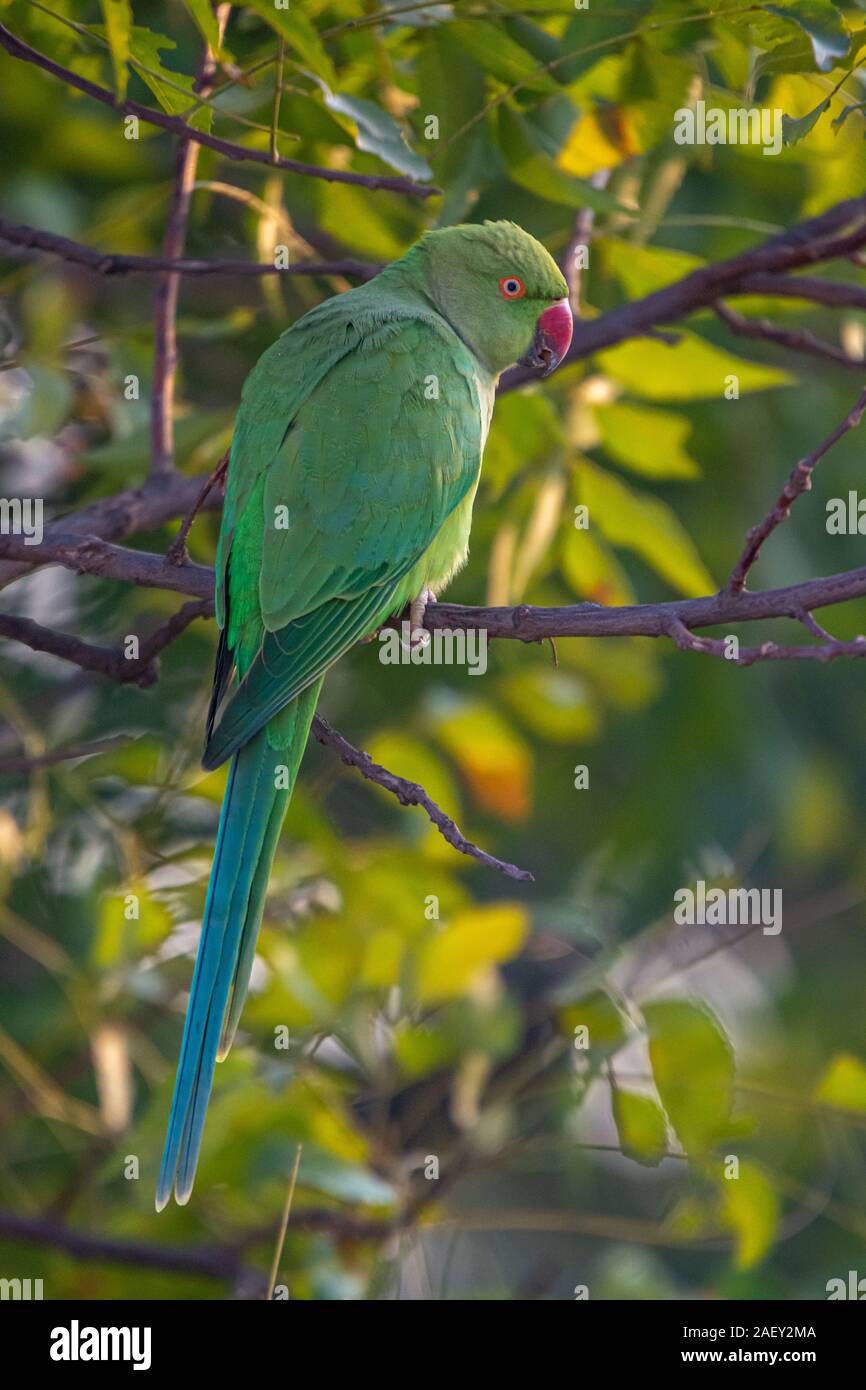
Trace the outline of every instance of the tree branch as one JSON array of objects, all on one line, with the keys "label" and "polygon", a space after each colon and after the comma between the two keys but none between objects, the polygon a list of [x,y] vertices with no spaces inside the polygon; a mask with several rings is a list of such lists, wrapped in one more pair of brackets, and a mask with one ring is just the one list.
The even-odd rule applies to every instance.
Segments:
[{"label": "tree branch", "polygon": [[403,806],[416,805],[421,807],[446,841],[461,853],[473,858],[513,879],[520,881],[534,881],[534,876],[528,871],[501,860],[480,849],[466,838],[455,823],[429,796],[421,786],[391,772],[380,764],[374,763],[370,755],[354,747],[323,718],[316,714],[312,726],[312,732],[317,741],[334,749],[344,763],[357,769],[363,777],[391,793]]},{"label": "tree branch", "polygon": [[345,275],[364,280],[372,278],[382,268],[374,264],[348,258],[291,265],[284,268],[268,262],[253,262],[231,259],[201,260],[104,252],[47,231],[9,222],[0,217],[0,239],[8,244],[51,255],[106,276],[118,276],[141,273],[153,274],[169,271],[176,275],[200,276],[219,275],[255,276],[274,274],[294,276],[320,276]]},{"label": "tree branch", "polygon": [[752,319],[742,315],[719,300],[713,307],[717,315],[733,333],[750,339],[768,341],[792,351],[803,353],[863,373],[865,360],[851,356],[841,348],[837,347],[818,338],[807,329],[790,329],[776,324],[766,318]]},{"label": "tree branch", "polygon": [[252,162],[325,181],[351,184],[373,190],[384,190],[422,198],[440,194],[442,190],[432,185],[421,185],[402,177],[367,175],[310,164],[280,156],[274,160],[270,151],[252,149],[223,139],[189,125],[181,119],[129,99],[120,101],[113,92],[68,69],[19,39],[0,23],[0,46],[15,58],[31,63],[59,79],[67,85],[93,98],[121,115],[134,115],[147,123],[211,149],[235,161]]},{"label": "tree branch", "polygon": [[16,641],[34,650],[54,655],[83,669],[106,677],[117,683],[146,687],[156,682],[160,674],[156,657],[197,618],[213,616],[213,600],[201,599],[186,604],[139,646],[139,657],[131,660],[122,649],[99,646],[43,626],[27,618],[0,613],[0,636]]}]

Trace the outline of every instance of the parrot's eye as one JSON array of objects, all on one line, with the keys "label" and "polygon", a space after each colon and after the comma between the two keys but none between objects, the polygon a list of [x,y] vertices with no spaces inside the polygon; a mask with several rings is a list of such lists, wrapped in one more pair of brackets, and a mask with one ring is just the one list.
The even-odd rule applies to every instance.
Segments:
[{"label": "parrot's eye", "polygon": [[524,283],[517,275],[510,275],[500,279],[499,284],[500,293],[507,299],[514,299],[523,297],[526,292]]}]

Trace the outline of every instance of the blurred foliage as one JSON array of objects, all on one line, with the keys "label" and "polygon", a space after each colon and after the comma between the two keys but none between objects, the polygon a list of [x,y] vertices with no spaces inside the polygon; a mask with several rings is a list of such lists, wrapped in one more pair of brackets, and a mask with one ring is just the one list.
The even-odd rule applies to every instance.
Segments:
[{"label": "blurred foliage", "polygon": [[[4,778],[1,818],[0,1206],[120,1239],[185,1246],[237,1244],[265,1271],[298,1142],[305,1146],[281,1276],[295,1298],[564,1298],[585,1283],[592,1297],[814,1298],[862,1258],[865,1100],[866,708],[859,665],[769,664],[744,671],[640,641],[561,641],[558,651],[497,643],[483,682],[459,667],[382,666],[372,646],[357,648],[328,679],[323,709],[350,738],[426,789],[480,844],[534,871],[536,884],[518,886],[453,853],[417,809],[404,809],[312,747],[277,858],[250,998],[234,1052],[218,1072],[193,1201],[155,1217],[153,1191],[225,772],[202,775],[197,762],[215,644],[211,626],[195,625],[165,654],[158,687],[117,689],[27,649],[4,643],[1,755],[30,754],[117,733],[129,740],[95,756]],[[213,96],[197,104],[192,89],[204,39],[218,41],[206,0],[1,0],[2,22],[73,70],[257,150],[270,143],[278,39],[285,44],[277,148],[304,161],[436,181],[444,196],[425,200],[283,175],[200,151],[187,251],[195,257],[350,254],[381,261],[400,254],[428,225],[512,217],[564,257],[580,207],[597,210],[583,312],[594,316],[864,189],[863,7],[812,0],[707,11],[697,0],[620,0],[577,10],[571,0],[506,0],[427,5],[336,0],[233,6]],[[449,595],[462,602],[631,602],[712,591],[793,464],[849,410],[853,380],[831,366],[732,341],[711,314],[700,314],[669,342],[632,340],[499,402],[478,499],[471,562]],[[147,476],[153,278],[103,279],[51,259],[2,257],[0,417],[5,495],[42,496],[58,515]],[[32,67],[2,56],[3,214],[111,251],[158,253],[173,174],[172,140],[145,126],[129,141],[119,118]],[[181,287],[177,451],[183,472],[206,472],[220,459],[246,372],[283,327],[345,280],[191,278]],[[47,569],[6,591],[7,608],[103,643],[149,631],[176,608],[176,598]],[[862,482],[862,440],[853,434],[820,466],[812,493],[768,547],[756,577],[767,588],[858,564],[858,538],[826,535],[824,504]],[[42,1277],[50,1298],[222,1297],[220,1281],[74,1260],[53,1248],[2,1244],[3,1276]],[[696,880],[783,888],[784,931],[729,947],[721,929],[672,925],[673,891]],[[725,109],[755,102],[785,111],[789,145],[774,159],[752,146],[677,146],[673,112],[698,98]],[[773,317],[862,344],[864,319],[782,300]],[[353,1235],[346,1217],[396,1222],[431,1201],[393,1240]],[[202,516],[192,530],[193,557],[213,562],[217,520]],[[831,615],[839,636],[853,635],[864,616],[854,604]],[[135,542],[164,550],[174,527]]]}]

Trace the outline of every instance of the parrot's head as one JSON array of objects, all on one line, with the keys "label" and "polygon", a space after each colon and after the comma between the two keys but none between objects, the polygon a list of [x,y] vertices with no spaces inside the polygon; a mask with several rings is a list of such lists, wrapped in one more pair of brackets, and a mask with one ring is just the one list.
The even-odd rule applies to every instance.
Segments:
[{"label": "parrot's head", "polygon": [[501,221],[457,226],[428,233],[421,241],[428,289],[437,307],[481,360],[496,374],[518,361],[548,376],[564,357],[570,345],[573,325],[566,280],[550,255],[536,239],[512,222]]}]

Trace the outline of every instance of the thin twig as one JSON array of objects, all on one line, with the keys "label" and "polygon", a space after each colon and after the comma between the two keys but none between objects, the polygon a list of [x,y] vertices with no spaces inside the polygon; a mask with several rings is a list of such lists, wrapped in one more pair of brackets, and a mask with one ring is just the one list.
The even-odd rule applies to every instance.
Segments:
[{"label": "thin twig", "polygon": [[[866,406],[866,390],[864,390],[847,416],[815,450],[799,461],[791,473],[774,505],[761,522],[748,532],[746,544],[728,580],[727,593],[738,594],[744,590],[749,573],[757,559],[763,545],[771,533],[789,517],[791,507],[798,497],[811,488],[811,478],[817,464],[843,436],[860,425]],[[812,605],[804,605],[804,609],[811,610]]]},{"label": "thin twig", "polygon": [[313,720],[312,733],[319,742],[334,749],[344,763],[357,769],[363,777],[394,795],[401,804],[420,806],[448,843],[460,852],[518,881],[534,881],[533,875],[528,871],[501,860],[480,849],[466,838],[452,819],[434,802],[420,785],[397,775],[373,761],[370,755],[354,747],[323,718],[317,715]]},{"label": "thin twig", "polygon": [[294,1195],[303,1149],[303,1144],[299,1142],[290,1178],[287,1193],[277,1237],[267,1290],[267,1301],[272,1301],[291,1211]]},{"label": "thin twig", "polygon": [[[154,342],[153,375],[150,400],[151,448],[151,472],[158,475],[171,471],[174,465],[174,394],[177,359],[176,316],[181,276],[172,271],[161,275],[154,296]],[[169,261],[177,260],[183,254],[197,168],[199,145],[185,135],[180,139],[176,155],[175,170],[163,244],[163,257]],[[214,54],[206,44],[194,90],[204,96],[208,95],[216,69]],[[219,4],[216,13],[216,22],[221,45],[229,15],[230,4]]]},{"label": "thin twig", "polygon": [[92,673],[102,675],[120,684],[135,684],[143,688],[155,683],[160,675],[156,657],[197,618],[213,616],[213,600],[195,600],[186,604],[139,646],[139,657],[128,659],[123,649],[99,646],[43,626],[25,617],[0,614],[0,636],[20,643],[33,650],[51,654]]},{"label": "thin twig", "polygon": [[279,160],[278,134],[285,50],[285,41],[282,35],[278,38],[275,84],[270,139],[271,159],[274,164]]},{"label": "thin twig", "polygon": [[802,353],[863,373],[865,360],[850,355],[842,349],[819,338],[807,329],[796,329],[786,328],[765,318],[753,319],[747,318],[720,301],[712,305],[717,315],[735,334],[754,340],[768,341],[792,351]]},{"label": "thin twig", "polygon": [[72,744],[37,755],[0,757],[0,774],[28,773],[36,769],[56,765],[63,762],[87,759],[126,745],[131,741],[132,735],[119,734],[87,743]]},{"label": "thin twig", "polygon": [[214,470],[205,481],[197,498],[184,519],[178,534],[168,551],[166,557],[169,563],[175,566],[185,565],[189,560],[187,545],[188,535],[195,518],[203,506],[211,490],[216,484],[224,481],[230,458],[230,447],[225,452]]}]

